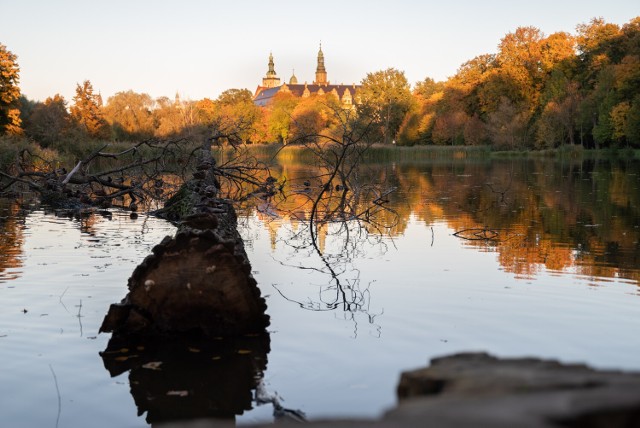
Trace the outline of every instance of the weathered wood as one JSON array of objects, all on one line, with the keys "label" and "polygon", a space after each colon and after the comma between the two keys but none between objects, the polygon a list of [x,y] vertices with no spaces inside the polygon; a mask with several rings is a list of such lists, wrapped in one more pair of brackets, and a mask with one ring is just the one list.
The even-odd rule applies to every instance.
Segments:
[{"label": "weathered wood", "polygon": [[166,237],[134,271],[128,282],[129,293],[121,303],[112,305],[99,331],[131,334],[162,335],[179,334],[191,332],[208,336],[230,336],[251,333],[264,332],[269,323],[269,318],[266,314],[266,304],[251,273],[251,267],[245,251],[243,242],[238,232],[235,211],[230,203],[217,197],[219,188],[213,170],[213,162],[201,164],[193,179],[186,183],[174,198],[170,199],[158,215],[177,222],[179,226],[174,237]]}]

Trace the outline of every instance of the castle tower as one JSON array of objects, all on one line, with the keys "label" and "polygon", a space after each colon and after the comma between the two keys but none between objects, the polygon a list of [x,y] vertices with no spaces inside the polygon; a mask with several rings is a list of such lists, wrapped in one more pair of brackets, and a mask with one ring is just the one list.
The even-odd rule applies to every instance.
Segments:
[{"label": "castle tower", "polygon": [[277,76],[274,67],[273,55],[270,53],[268,66],[268,70],[265,77],[262,80],[262,86],[268,88],[276,87],[280,86],[280,80]]},{"label": "castle tower", "polygon": [[321,43],[320,48],[318,54],[317,61],[317,65],[315,81],[312,83],[319,85],[328,85],[327,74],[324,63],[324,55],[321,48]]}]

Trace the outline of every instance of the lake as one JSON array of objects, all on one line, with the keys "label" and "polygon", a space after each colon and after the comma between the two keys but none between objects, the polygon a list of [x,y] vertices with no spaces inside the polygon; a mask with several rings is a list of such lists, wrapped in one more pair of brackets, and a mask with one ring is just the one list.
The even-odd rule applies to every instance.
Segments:
[{"label": "lake", "polygon": [[[640,371],[640,268],[640,161],[595,159],[580,161],[541,159],[442,160],[368,164],[368,174],[396,191],[386,196],[388,211],[378,211],[369,223],[346,222],[327,225],[318,232],[317,248],[309,244],[304,211],[296,208],[304,189],[278,206],[259,205],[239,211],[239,225],[254,274],[267,301],[271,324],[266,369],[260,369],[264,389],[288,408],[302,411],[311,419],[331,417],[377,417],[396,404],[395,388],[402,371],[426,365],[430,358],[463,351],[485,351],[502,357],[529,356],[584,363],[600,368]],[[0,204],[0,413],[4,426],[39,427],[136,427],[148,425],[139,392],[158,367],[151,365],[111,377],[100,355],[107,347],[111,335],[97,333],[110,304],[124,298],[128,276],[157,243],[176,229],[170,223],[143,215],[131,220],[129,213],[115,210],[97,212],[80,218],[60,216],[37,207],[23,208],[6,200]],[[181,377],[196,376],[204,387],[174,390],[167,405],[179,407],[190,398],[216,406],[216,397],[231,393],[234,374],[226,367],[239,366],[233,356],[216,356],[180,366]],[[234,419],[239,425],[273,420],[273,407],[251,401],[250,391],[242,391],[245,411]],[[287,177],[290,189],[299,188],[310,167],[292,163],[274,166],[273,175]],[[212,371],[211,364],[223,364],[226,357],[230,363]],[[374,224],[391,226],[377,234]]]}]

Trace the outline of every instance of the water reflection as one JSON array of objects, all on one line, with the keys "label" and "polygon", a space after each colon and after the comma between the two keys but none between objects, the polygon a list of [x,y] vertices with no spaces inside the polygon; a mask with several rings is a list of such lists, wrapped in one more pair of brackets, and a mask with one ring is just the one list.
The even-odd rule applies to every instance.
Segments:
[{"label": "water reflection", "polygon": [[154,425],[166,422],[205,419],[224,420],[232,425],[235,421],[235,416],[251,409],[255,391],[266,368],[270,343],[269,334],[237,338],[233,340],[197,340],[181,339],[154,341],[113,336],[104,351],[100,353],[106,368],[113,378],[129,370],[130,391],[138,410],[138,417],[146,413],[146,422]]},{"label": "water reflection", "polygon": [[21,212],[18,203],[12,200],[0,199],[0,283],[18,278],[21,274],[23,245],[24,241],[24,233],[23,233],[25,213]]},{"label": "water reflection", "polygon": [[[506,159],[487,161],[445,161],[414,163],[370,164],[362,171],[361,182],[383,182],[397,190],[387,195],[389,210],[377,212],[376,225],[388,225],[378,229],[392,236],[402,236],[412,215],[428,225],[444,221],[453,232],[468,230],[500,231],[500,236],[465,240],[468,246],[477,250],[495,252],[503,269],[518,278],[534,278],[542,270],[575,273],[589,277],[622,278],[637,283],[640,279],[640,174],[640,162],[635,160],[609,160],[561,161],[545,159]],[[280,218],[274,222],[272,210],[258,210],[257,214],[271,231],[273,249],[281,226],[296,229],[308,216],[308,196],[296,190],[307,177],[317,174],[312,166],[301,164],[286,164],[273,168],[288,179],[288,199],[278,204]],[[329,227],[318,234],[318,243],[322,248]],[[362,205],[371,204],[371,200],[363,200]]]},{"label": "water reflection", "polygon": [[286,228],[273,246],[280,245],[289,249],[276,256],[276,260],[282,265],[305,272],[315,274],[317,278],[324,278],[324,283],[314,283],[315,291],[312,296],[300,294],[300,283],[292,286],[272,284],[276,291],[285,299],[296,304],[302,309],[314,311],[335,311],[342,314],[344,320],[353,323],[354,337],[358,335],[358,322],[363,319],[375,331],[375,335],[379,337],[381,328],[376,319],[385,311],[375,312],[371,309],[371,287],[373,280],[363,279],[360,270],[354,266],[353,261],[366,256],[367,252],[375,249],[378,256],[387,252],[387,244],[381,236],[369,233],[364,222],[356,220],[327,223],[317,226],[313,235],[307,231],[310,226],[307,222],[297,223],[295,228]]}]

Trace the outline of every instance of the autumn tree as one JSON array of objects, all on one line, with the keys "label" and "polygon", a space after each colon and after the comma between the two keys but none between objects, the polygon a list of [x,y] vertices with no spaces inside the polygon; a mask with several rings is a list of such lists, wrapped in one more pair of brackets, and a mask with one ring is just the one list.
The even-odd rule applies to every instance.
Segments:
[{"label": "autumn tree", "polygon": [[104,117],[102,109],[102,99],[100,95],[94,93],[93,87],[90,81],[86,80],[82,85],[77,84],[76,90],[76,94],[73,99],[75,103],[70,107],[71,118],[75,126],[83,133],[93,138],[109,138],[109,126]]},{"label": "autumn tree", "polygon": [[238,129],[237,136],[243,143],[253,143],[261,141],[265,138],[265,131],[261,124],[263,121],[263,114],[262,109],[254,104],[253,99],[253,94],[247,89],[230,89],[221,93],[219,97],[215,100],[211,118],[212,123],[218,128],[228,128],[232,123]]},{"label": "autumn tree", "polygon": [[17,56],[8,50],[5,45],[0,44],[0,134],[21,134],[21,123],[19,105],[20,92],[19,85],[19,67],[17,63]]},{"label": "autumn tree", "polygon": [[342,109],[342,106],[338,98],[332,93],[321,95],[315,95],[301,99],[294,109],[291,114],[291,140],[298,142],[307,142],[328,136],[337,136],[342,129],[337,129],[341,123],[339,114]]},{"label": "autumn tree", "polygon": [[182,115],[180,111],[180,99],[172,101],[169,97],[164,96],[156,99],[155,102],[155,107],[153,111],[153,115],[155,126],[155,135],[162,138],[179,135],[184,130],[184,125]]},{"label": "autumn tree", "polygon": [[458,69],[457,73],[444,83],[442,92],[433,109],[434,113],[430,120],[432,124],[431,133],[431,141],[436,144],[482,144],[485,140],[485,131],[479,117],[485,119],[488,112],[495,110],[494,102],[491,98],[486,96],[487,84],[494,76],[496,72],[496,56],[487,54],[478,56],[466,62]]},{"label": "autumn tree", "polygon": [[398,145],[428,144],[433,142],[432,137],[432,133],[434,124],[436,109],[443,96],[445,82],[436,82],[434,79],[427,77],[423,81],[417,82],[412,92],[414,99],[410,109],[407,113],[398,131]]},{"label": "autumn tree", "polygon": [[154,105],[152,98],[147,94],[139,94],[130,90],[123,92],[119,92],[108,99],[106,107],[104,109],[104,117],[110,125],[113,135],[116,139],[127,140],[136,140],[148,138],[153,136],[155,127],[152,112]]},{"label": "autumn tree", "polygon": [[357,105],[357,111],[361,119],[372,123],[377,132],[377,140],[382,142],[389,143],[397,138],[397,133],[406,115],[414,101],[410,90],[410,86],[403,72],[392,68],[367,74],[358,93],[360,101]]}]

